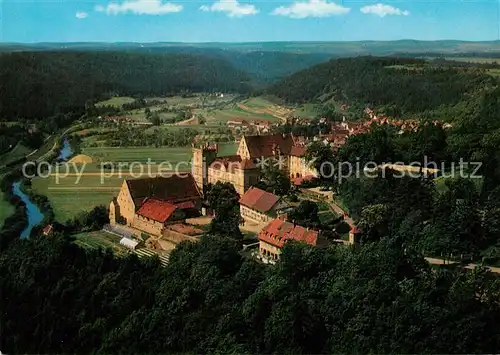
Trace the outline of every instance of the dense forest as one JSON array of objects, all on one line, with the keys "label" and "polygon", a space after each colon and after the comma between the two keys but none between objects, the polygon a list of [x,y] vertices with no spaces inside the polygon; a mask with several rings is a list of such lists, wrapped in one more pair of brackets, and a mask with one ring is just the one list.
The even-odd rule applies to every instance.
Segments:
[{"label": "dense forest", "polygon": [[444,105],[454,105],[463,100],[468,94],[495,81],[494,79],[476,70],[471,70],[452,68],[448,66],[429,66],[426,61],[413,59],[359,57],[333,60],[296,73],[269,87],[268,92],[281,98],[290,103],[301,103],[313,101],[322,102],[332,99],[339,103],[367,105],[378,108],[387,106],[390,111],[385,113],[397,116],[432,110]]},{"label": "dense forest", "polygon": [[[338,178],[341,171],[319,183],[331,187],[359,226],[359,244],[351,247],[333,245],[324,250],[297,243],[287,243],[276,266],[261,263],[243,250],[238,193],[231,184],[216,184],[208,189],[207,200],[216,213],[207,234],[197,243],[182,243],[172,252],[165,268],[155,259],[140,259],[135,255],[116,256],[109,250],[88,250],[75,245],[72,233],[100,229],[108,217],[103,206],[62,225],[54,222],[53,234],[22,240],[17,237],[27,224],[24,203],[12,194],[12,182],[21,179],[19,170],[5,175],[0,186],[4,197],[17,208],[0,230],[0,351],[7,353],[193,353],[497,353],[500,346],[500,278],[482,268],[467,272],[459,267],[432,268],[422,256],[465,256],[477,262],[500,263],[500,90],[493,79],[477,71],[429,66],[419,60],[356,58],[329,62],[298,73],[271,87],[268,91],[291,102],[337,100],[341,102],[389,107],[400,114],[438,112],[454,123],[450,130],[423,119],[417,130],[404,132],[387,125],[375,127],[369,132],[353,136],[336,152],[321,144],[310,145],[307,154],[323,162],[377,163],[423,161],[424,157],[444,165],[446,172],[460,159],[482,163],[478,181],[468,178],[396,177],[393,170],[381,170],[373,177]],[[248,76],[215,59],[205,60],[189,55],[157,55],[102,53],[41,53],[1,54],[0,64],[1,112],[9,117],[46,118],[36,125],[43,132],[65,128],[92,99],[114,93],[141,96],[185,90],[247,90]],[[0,133],[14,137],[0,146],[4,150],[19,140],[24,144],[33,134],[33,149],[38,135],[24,119],[20,128],[0,127]],[[291,213],[295,220],[307,226],[318,224],[310,216],[318,217],[317,205],[302,203]],[[292,190],[277,171],[268,170],[262,182],[265,188],[285,194]],[[105,137],[119,146],[147,138],[136,130],[124,130],[122,136],[112,135]],[[54,217],[46,196],[30,196],[47,214],[50,223]],[[168,132],[153,134],[148,142],[174,140]],[[317,134],[307,126],[297,128],[303,134]],[[195,133],[184,130],[186,142]],[[293,131],[294,127],[284,125],[283,132]]]},{"label": "dense forest", "polygon": [[434,270],[414,253],[407,253],[387,238],[358,250],[340,247],[323,250],[292,243],[285,248],[280,262],[274,267],[261,264],[240,254],[240,247],[234,240],[208,235],[200,243],[182,245],[172,252],[169,264],[162,269],[156,261],[131,256],[120,259],[105,251],[84,251],[61,236],[14,242],[0,257],[2,310],[0,346],[6,353],[234,353],[243,354],[266,353],[495,353],[500,345],[500,329],[496,323],[500,316],[498,279],[482,271],[465,274],[454,271]]},{"label": "dense forest", "polygon": [[18,118],[38,119],[63,113],[84,111],[86,103],[113,95],[132,96],[164,96],[182,91],[203,92],[221,91],[226,92],[247,92],[249,88],[249,76],[221,59],[185,54],[148,54],[109,52],[16,52],[0,54],[0,118],[4,120],[14,120]]}]

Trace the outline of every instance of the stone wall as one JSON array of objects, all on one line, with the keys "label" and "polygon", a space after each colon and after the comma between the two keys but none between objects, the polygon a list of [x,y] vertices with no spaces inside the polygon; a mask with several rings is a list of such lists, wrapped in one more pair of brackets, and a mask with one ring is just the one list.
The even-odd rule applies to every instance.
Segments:
[{"label": "stone wall", "polygon": [[136,214],[132,224],[132,227],[144,232],[152,235],[159,236],[162,234],[163,224],[159,222],[146,218]]}]

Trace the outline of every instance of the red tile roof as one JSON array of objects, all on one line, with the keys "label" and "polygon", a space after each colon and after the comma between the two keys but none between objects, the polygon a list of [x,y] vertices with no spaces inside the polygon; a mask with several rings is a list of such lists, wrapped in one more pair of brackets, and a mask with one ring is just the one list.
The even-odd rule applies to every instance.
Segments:
[{"label": "red tile roof", "polygon": [[305,155],[307,150],[306,147],[302,146],[294,146],[291,148],[290,155],[299,157]]},{"label": "red tile roof", "polygon": [[49,224],[44,227],[42,231],[44,235],[47,235],[51,233],[53,227],[52,224]]},{"label": "red tile roof", "polygon": [[148,199],[140,208],[136,213],[141,216],[149,218],[159,222],[164,223],[173,213],[176,209],[176,206],[164,201],[159,200],[155,199]]},{"label": "red tile roof", "polygon": [[293,182],[294,182],[294,185],[299,186],[304,182],[306,181],[310,181],[314,179],[316,177],[312,175],[306,175],[306,176],[298,178],[295,178]]},{"label": "red tile roof", "polygon": [[355,234],[359,234],[360,232],[360,230],[355,226],[351,229],[351,233]]},{"label": "red tile roof", "polygon": [[240,204],[252,209],[260,212],[265,213],[271,210],[274,205],[279,201],[279,197],[273,194],[257,188],[252,187],[240,198]]},{"label": "red tile roof", "polygon": [[260,136],[245,136],[245,141],[251,157],[253,158],[270,157],[274,155],[273,150],[278,148],[282,155],[289,155],[292,147],[294,145],[292,137],[289,135],[262,135]]},{"label": "red tile roof", "polygon": [[262,241],[280,248],[289,240],[293,240],[307,243],[307,244],[316,246],[318,243],[318,232],[316,231],[307,229],[301,226],[295,225],[289,222],[284,221],[280,219],[274,219],[259,233],[258,238]]}]

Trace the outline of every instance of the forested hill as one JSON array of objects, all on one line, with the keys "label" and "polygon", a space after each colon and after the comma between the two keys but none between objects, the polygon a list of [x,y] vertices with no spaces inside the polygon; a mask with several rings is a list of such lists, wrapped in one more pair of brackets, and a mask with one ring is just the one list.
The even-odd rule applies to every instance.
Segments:
[{"label": "forested hill", "polygon": [[453,105],[461,101],[468,93],[473,92],[488,83],[493,83],[494,79],[476,69],[452,68],[448,66],[433,66],[423,60],[395,58],[359,57],[333,60],[296,73],[269,87],[268,92],[281,98],[290,103],[300,103],[314,101],[326,101],[332,99],[338,102],[351,104],[356,103],[378,107],[385,106],[397,111],[401,114],[421,112],[434,109],[442,105]]},{"label": "forested hill", "polygon": [[0,118],[13,119],[18,117],[31,118],[47,117],[56,113],[81,110],[89,99],[99,99],[111,94],[135,96],[140,95],[154,96],[171,94],[186,91],[198,92],[202,91],[245,92],[250,89],[250,76],[222,59],[186,54],[149,54],[106,52],[17,52],[0,54]]}]

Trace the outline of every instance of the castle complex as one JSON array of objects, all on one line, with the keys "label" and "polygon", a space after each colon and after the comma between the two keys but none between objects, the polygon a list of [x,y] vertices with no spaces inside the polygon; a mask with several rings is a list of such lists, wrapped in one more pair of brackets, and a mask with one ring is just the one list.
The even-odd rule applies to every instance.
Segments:
[{"label": "castle complex", "polygon": [[205,144],[199,147],[193,146],[193,158],[192,173],[199,189],[203,192],[203,187],[209,184],[213,184],[219,181],[232,183],[237,191],[241,196],[252,186],[258,183],[261,176],[263,167],[275,164],[286,171],[291,179],[303,178],[317,175],[315,169],[310,167],[303,155],[307,152],[304,142],[290,135],[282,135],[243,136],[239,144],[236,155],[224,156],[218,156],[218,146]]}]

